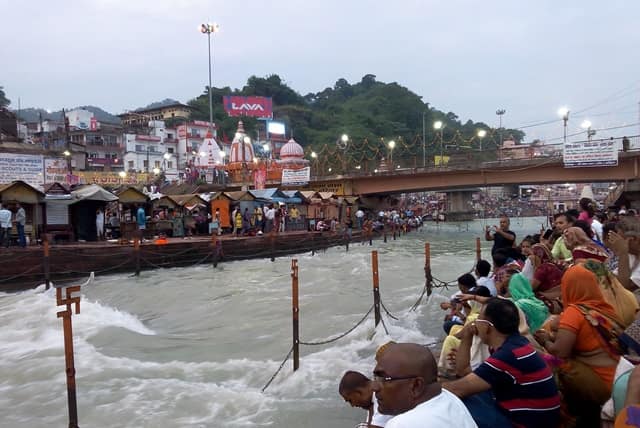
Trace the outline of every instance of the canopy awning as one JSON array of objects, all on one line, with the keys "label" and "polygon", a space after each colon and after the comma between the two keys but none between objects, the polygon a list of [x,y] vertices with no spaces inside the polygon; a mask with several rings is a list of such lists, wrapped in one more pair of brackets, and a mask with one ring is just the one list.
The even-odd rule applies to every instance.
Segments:
[{"label": "canopy awning", "polygon": [[106,190],[100,186],[95,184],[91,184],[75,190],[71,191],[72,197],[78,202],[84,200],[106,202],[118,201],[119,197]]}]

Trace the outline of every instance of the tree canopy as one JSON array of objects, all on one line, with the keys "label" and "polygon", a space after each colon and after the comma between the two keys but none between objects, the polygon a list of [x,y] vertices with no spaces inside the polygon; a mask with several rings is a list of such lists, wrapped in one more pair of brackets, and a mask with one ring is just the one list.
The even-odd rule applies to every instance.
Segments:
[{"label": "tree canopy", "polygon": [[[430,147],[441,141],[457,150],[479,144],[477,132],[482,129],[488,133],[483,142],[485,148],[495,147],[501,139],[513,138],[517,143],[521,142],[525,134],[521,130],[507,129],[496,130],[484,123],[469,120],[463,124],[455,113],[441,111],[424,102],[421,97],[396,82],[386,83],[378,81],[374,74],[367,74],[357,83],[351,84],[344,78],[338,79],[334,85],[316,93],[309,93],[303,96],[290,87],[277,74],[264,77],[250,76],[242,89],[213,88],[214,119],[222,135],[234,135],[238,118],[228,117],[223,108],[222,97],[226,95],[273,97],[274,118],[285,123],[296,139],[303,146],[314,148],[335,144],[341,134],[347,134],[352,141],[367,141],[384,147],[384,142],[392,139],[403,142],[405,150],[414,155],[421,153],[424,120],[426,145]],[[188,103],[194,110],[192,118],[207,120],[209,116],[207,87],[202,94]],[[248,117],[242,119],[248,132],[255,139],[256,120]],[[443,121],[442,130],[435,130],[432,124],[436,121]]]},{"label": "tree canopy", "polygon": [[11,101],[7,98],[2,86],[0,86],[0,107],[5,107],[9,106],[10,102]]}]

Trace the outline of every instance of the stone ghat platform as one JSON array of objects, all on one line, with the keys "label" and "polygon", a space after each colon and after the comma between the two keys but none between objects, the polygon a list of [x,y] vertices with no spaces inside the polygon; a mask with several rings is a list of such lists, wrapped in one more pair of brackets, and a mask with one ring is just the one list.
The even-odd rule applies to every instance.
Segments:
[{"label": "stone ghat platform", "polygon": [[[133,243],[125,244],[105,242],[77,243],[50,245],[48,262],[50,279],[56,286],[69,284],[73,281],[86,279],[93,271],[96,275],[102,275],[160,268],[184,267],[207,263],[212,264],[244,259],[263,258],[275,258],[290,254],[321,250],[332,246],[347,245],[347,240],[340,234],[328,232],[306,232],[290,232],[249,237],[222,236],[217,238],[215,243],[210,236],[184,238],[168,238],[166,244],[159,245],[152,241],[146,241],[140,244],[138,250]],[[44,246],[38,245],[25,248],[13,247],[0,249],[0,292],[13,292],[34,288],[45,282],[47,261]],[[355,230],[351,242],[357,242],[375,237],[364,236]]]}]

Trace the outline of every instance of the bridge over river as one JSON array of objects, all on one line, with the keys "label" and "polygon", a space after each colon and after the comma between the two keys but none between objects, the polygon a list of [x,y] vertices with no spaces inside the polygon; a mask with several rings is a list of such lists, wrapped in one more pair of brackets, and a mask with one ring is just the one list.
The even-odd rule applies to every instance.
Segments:
[{"label": "bridge over river", "polygon": [[385,195],[404,192],[456,190],[477,187],[523,184],[581,183],[596,182],[626,182],[638,179],[640,174],[640,150],[619,153],[618,166],[578,167],[564,167],[562,156],[540,157],[484,162],[471,158],[441,166],[432,166],[412,168],[391,168],[387,171],[361,172],[351,172],[341,175],[312,176],[309,188],[336,192],[349,195]]}]

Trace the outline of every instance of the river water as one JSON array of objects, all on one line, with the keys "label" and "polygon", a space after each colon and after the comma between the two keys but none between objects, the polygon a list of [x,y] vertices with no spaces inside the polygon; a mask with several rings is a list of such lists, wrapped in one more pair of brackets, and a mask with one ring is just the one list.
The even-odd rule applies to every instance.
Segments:
[{"label": "river water", "polygon": [[[337,384],[344,370],[358,370],[369,375],[373,367],[373,355],[377,347],[389,340],[432,343],[441,336],[442,311],[437,307],[453,290],[439,289],[414,312],[409,311],[424,287],[424,242],[430,242],[433,276],[448,282],[472,268],[475,255],[475,237],[481,236],[484,220],[454,225],[427,223],[423,229],[388,242],[374,241],[374,246],[353,244],[347,253],[341,246],[314,255],[298,254],[300,286],[300,339],[306,342],[327,340],[355,326],[372,305],[371,250],[379,250],[380,291],[384,305],[398,320],[382,315],[389,333],[380,325],[374,331],[373,314],[345,338],[322,346],[300,346],[300,369],[294,374],[290,358],[264,394],[261,390],[289,352],[292,342],[290,257],[270,260],[253,260],[224,263],[219,265],[145,271],[137,279],[124,274],[99,277],[81,290],[81,313],[73,317],[79,426],[84,427],[352,427],[363,419],[364,411],[350,408],[337,393]],[[2,427],[47,427],[68,425],[62,323],[56,316],[55,293],[41,289],[14,294],[0,294],[0,418]],[[512,229],[521,237],[540,228],[541,218],[512,219]],[[483,256],[488,257],[490,242],[483,242]]]}]

